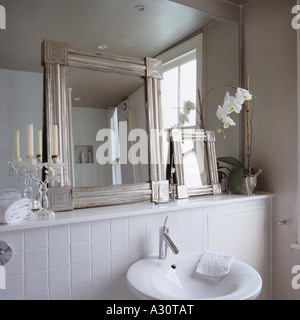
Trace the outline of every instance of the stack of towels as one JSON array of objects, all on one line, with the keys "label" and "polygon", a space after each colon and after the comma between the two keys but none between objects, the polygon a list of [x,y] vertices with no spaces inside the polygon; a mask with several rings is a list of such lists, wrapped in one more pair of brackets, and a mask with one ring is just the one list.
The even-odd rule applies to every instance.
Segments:
[{"label": "stack of towels", "polygon": [[201,258],[196,268],[196,273],[200,274],[202,276],[211,280],[219,281],[220,280],[230,272],[230,268],[233,261],[233,256],[228,254],[214,251],[206,251],[201,257]]},{"label": "stack of towels", "polygon": [[20,198],[20,191],[13,189],[8,189],[0,191],[0,223],[4,224],[8,224],[18,222],[23,220],[32,213],[32,202],[30,199]]}]

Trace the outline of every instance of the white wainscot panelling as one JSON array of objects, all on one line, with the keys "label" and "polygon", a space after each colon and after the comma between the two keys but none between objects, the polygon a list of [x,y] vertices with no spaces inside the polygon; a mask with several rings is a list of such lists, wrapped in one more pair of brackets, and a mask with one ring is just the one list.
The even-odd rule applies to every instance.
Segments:
[{"label": "white wainscot panelling", "polygon": [[269,207],[264,203],[259,202],[246,206],[236,206],[230,205],[214,207],[206,216],[207,222],[207,245],[208,249],[218,251],[225,252],[231,254],[236,258],[250,265],[260,273],[263,281],[263,289],[259,298],[264,300],[270,298],[270,289],[269,285],[271,276],[269,267],[270,259],[268,247],[270,247],[268,222],[269,220]]}]

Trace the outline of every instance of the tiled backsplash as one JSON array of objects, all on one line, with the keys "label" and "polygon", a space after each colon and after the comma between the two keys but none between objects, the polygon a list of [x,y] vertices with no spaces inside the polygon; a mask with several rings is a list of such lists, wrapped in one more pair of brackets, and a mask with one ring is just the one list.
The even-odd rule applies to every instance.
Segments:
[{"label": "tiled backsplash", "polygon": [[6,277],[6,290],[0,289],[0,299],[131,299],[135,298],[129,293],[126,281],[126,273],[130,265],[145,256],[158,255],[159,235],[158,231],[167,216],[170,235],[180,251],[204,251],[204,236],[203,209],[198,208],[167,212],[88,222],[75,223],[6,232],[0,232],[0,240],[10,243],[13,250],[13,257],[5,267]]}]

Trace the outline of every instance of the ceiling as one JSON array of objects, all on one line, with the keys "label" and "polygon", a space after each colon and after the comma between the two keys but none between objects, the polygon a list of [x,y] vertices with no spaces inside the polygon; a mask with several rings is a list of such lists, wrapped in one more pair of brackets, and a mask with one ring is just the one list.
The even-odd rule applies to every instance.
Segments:
[{"label": "ceiling", "polygon": [[[0,4],[6,8],[6,30],[0,30],[0,68],[39,72],[42,72],[41,63],[41,44],[44,39],[66,42],[71,46],[85,49],[97,50],[99,45],[104,44],[108,46],[107,52],[128,56],[143,58],[147,56],[153,57],[175,43],[211,22],[211,17],[197,10],[165,0],[49,0],[0,0]],[[139,12],[135,7],[142,4],[148,8],[143,12]]]},{"label": "ceiling", "polygon": [[[6,8],[6,30],[0,30],[0,68],[43,73],[43,68],[41,62],[41,44],[44,39],[66,42],[73,47],[97,50],[99,45],[106,45],[107,49],[101,52],[111,53],[141,58],[154,57],[176,43],[213,22],[214,18],[207,14],[195,9],[166,0],[49,0],[0,0],[0,4]],[[121,80],[119,85],[117,79],[99,79],[100,72],[91,75],[83,74],[78,74],[78,70],[69,70],[68,75],[68,87],[72,87],[72,97],[78,97],[82,98],[80,102],[73,101],[73,106],[95,106],[95,100],[98,99],[98,106],[105,107],[115,105],[125,99],[141,85],[140,79],[133,81]],[[101,82],[106,84],[113,83],[110,87],[106,85],[104,92],[100,92]],[[90,89],[95,87],[95,81],[97,81],[97,99]],[[146,10],[140,12],[135,8],[141,4],[146,6]],[[124,84],[129,84],[129,92],[124,89]],[[84,89],[81,84],[83,78],[85,82]],[[246,1],[234,0],[239,4]],[[115,99],[109,100],[109,96]],[[86,101],[89,96],[90,101]]]}]

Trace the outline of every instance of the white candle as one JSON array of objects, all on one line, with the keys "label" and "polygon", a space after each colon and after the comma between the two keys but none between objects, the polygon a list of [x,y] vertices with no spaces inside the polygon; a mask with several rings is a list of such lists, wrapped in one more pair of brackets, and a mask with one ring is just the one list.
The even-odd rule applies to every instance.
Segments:
[{"label": "white candle", "polygon": [[27,129],[27,155],[28,159],[30,157],[32,158],[34,156],[33,145],[33,124],[29,123],[28,122]]},{"label": "white candle", "polygon": [[58,156],[58,127],[57,125],[53,125],[52,128],[52,155],[54,156]]},{"label": "white candle", "polygon": [[37,155],[42,155],[42,130],[39,129],[37,132]]},{"label": "white candle", "polygon": [[19,160],[20,156],[20,152],[19,135],[19,130],[15,130],[14,133],[14,160],[17,161]]}]

